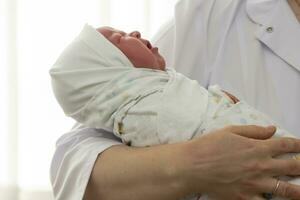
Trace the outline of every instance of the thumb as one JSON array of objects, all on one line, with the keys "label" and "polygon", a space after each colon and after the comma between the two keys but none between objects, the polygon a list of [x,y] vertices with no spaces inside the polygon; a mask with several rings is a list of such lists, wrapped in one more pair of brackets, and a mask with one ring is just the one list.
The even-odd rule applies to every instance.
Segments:
[{"label": "thumb", "polygon": [[227,130],[238,135],[254,139],[258,139],[263,140],[271,138],[275,133],[276,132],[276,128],[275,126],[271,126],[265,127],[253,125],[247,125],[243,126],[230,126],[226,128]]}]

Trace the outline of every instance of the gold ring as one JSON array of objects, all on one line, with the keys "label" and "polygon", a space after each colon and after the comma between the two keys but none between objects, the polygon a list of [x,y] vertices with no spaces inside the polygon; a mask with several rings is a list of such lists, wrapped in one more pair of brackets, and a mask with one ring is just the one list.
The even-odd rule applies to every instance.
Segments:
[{"label": "gold ring", "polygon": [[276,185],[272,193],[274,196],[277,191],[279,187],[281,182],[279,181],[281,180],[277,179]]},{"label": "gold ring", "polygon": [[274,189],[272,193],[264,193],[263,192],[262,197],[267,200],[272,200],[279,187],[280,185],[280,180],[277,179],[276,186],[275,185]]}]

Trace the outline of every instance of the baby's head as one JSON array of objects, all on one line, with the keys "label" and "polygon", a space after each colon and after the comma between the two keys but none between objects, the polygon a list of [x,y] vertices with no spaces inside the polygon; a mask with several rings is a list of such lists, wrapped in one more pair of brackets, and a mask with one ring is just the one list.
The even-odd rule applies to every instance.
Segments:
[{"label": "baby's head", "polygon": [[151,43],[147,40],[141,38],[141,34],[137,31],[132,32],[130,33],[126,33],[122,31],[109,27],[101,27],[96,30],[99,32],[106,38],[114,45],[123,52],[135,67],[140,68],[147,68],[161,70],[165,70],[165,61],[163,57],[159,53],[157,47],[152,47]]}]

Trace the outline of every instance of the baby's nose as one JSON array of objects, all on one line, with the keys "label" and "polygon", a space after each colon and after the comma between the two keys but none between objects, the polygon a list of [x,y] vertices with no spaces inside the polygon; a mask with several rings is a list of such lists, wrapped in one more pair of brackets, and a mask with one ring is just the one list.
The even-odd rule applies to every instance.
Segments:
[{"label": "baby's nose", "polygon": [[137,31],[134,31],[130,33],[130,36],[138,38],[141,38],[141,33]]}]

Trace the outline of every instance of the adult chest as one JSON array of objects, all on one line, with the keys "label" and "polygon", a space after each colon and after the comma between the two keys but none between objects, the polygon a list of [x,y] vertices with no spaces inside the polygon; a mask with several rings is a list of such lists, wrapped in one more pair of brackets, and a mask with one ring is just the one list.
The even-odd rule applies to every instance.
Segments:
[{"label": "adult chest", "polygon": [[[298,122],[300,118],[300,52],[300,29],[299,24],[285,1],[273,1],[274,4],[262,5],[252,5],[243,0],[243,3],[236,3],[224,10],[224,14],[219,14],[214,19],[214,26],[210,28],[209,34],[208,63],[210,67],[209,84],[218,84],[225,89],[240,97],[259,110],[267,114],[285,128],[297,135],[300,131],[300,126]],[[256,11],[259,7],[260,11]]]}]

